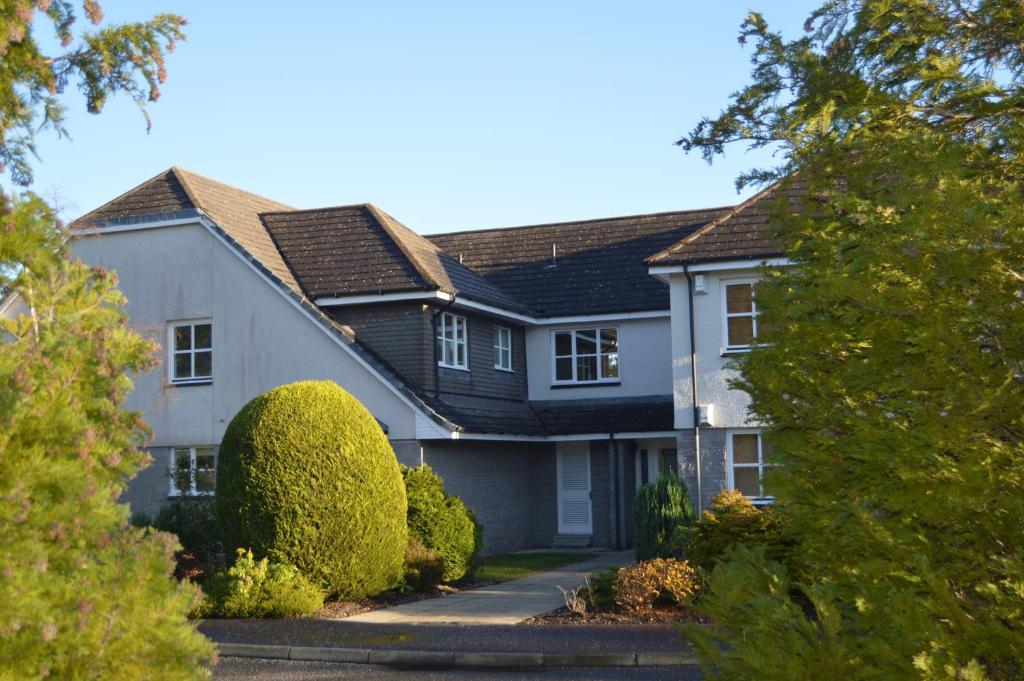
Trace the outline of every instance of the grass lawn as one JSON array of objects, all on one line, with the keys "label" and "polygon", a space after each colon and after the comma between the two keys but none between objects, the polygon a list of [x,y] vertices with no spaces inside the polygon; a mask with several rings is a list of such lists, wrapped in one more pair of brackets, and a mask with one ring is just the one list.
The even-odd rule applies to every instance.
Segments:
[{"label": "grass lawn", "polygon": [[486,581],[503,582],[529,575],[533,573],[553,569],[573,563],[580,562],[593,558],[595,554],[565,553],[515,553],[492,556],[484,559],[474,576],[477,580]]}]

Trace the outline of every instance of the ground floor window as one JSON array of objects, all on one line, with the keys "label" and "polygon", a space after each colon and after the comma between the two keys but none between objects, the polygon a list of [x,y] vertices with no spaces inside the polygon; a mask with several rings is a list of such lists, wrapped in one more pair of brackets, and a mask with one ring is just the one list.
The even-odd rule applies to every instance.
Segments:
[{"label": "ground floor window", "polygon": [[216,456],[214,448],[210,446],[200,447],[175,447],[171,450],[170,473],[170,496],[204,496],[211,495],[215,492],[216,472]]},{"label": "ground floor window", "polygon": [[770,503],[774,498],[765,487],[765,472],[771,467],[770,458],[770,450],[760,433],[756,431],[739,431],[728,433],[728,486],[739,491],[745,496],[755,503]]}]

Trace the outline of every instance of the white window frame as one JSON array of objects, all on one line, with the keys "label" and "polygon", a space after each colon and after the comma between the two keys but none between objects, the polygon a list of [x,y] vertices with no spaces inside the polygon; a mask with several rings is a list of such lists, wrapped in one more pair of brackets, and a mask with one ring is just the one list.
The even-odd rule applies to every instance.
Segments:
[{"label": "white window frame", "polygon": [[[749,344],[743,345],[730,345],[728,322],[732,318],[752,318],[752,338],[756,341],[758,334],[758,310],[756,300],[756,284],[760,281],[756,278],[739,278],[735,279],[722,279],[720,294],[721,299],[723,352],[748,352],[753,346]],[[735,285],[750,285],[752,289],[752,295],[751,312],[732,313],[728,312],[727,287]]]},{"label": "white window frame", "polygon": [[[214,481],[216,485],[216,472],[218,457],[217,448],[211,445],[201,446],[174,446],[170,448],[170,458],[168,464],[169,488],[168,496],[179,498],[213,496],[215,491],[201,491],[197,490],[196,475],[199,471],[197,464],[197,454],[201,450],[204,454],[208,451],[213,457]],[[190,481],[188,490],[182,490],[177,487],[177,453],[188,449],[190,460]]]},{"label": "white window frame", "polygon": [[[498,370],[509,372],[513,372],[512,330],[510,327],[494,325],[494,368]],[[502,360],[507,356],[507,363]]]},{"label": "white window frame", "polygon": [[[735,465],[744,468],[757,468],[761,494],[757,496],[745,496],[755,505],[765,505],[774,503],[774,496],[764,494],[764,475],[766,470],[775,465],[765,462],[764,439],[761,429],[731,429],[727,431],[727,488],[736,490],[734,470]],[[734,464],[733,446],[733,436],[738,435],[758,435],[758,463]]]},{"label": "white window frame", "polygon": [[[208,384],[213,382],[213,326],[211,318],[200,319],[186,320],[168,322],[167,329],[167,377],[169,382],[176,385],[201,384]],[[195,352],[209,350],[211,357],[211,363],[210,376],[195,376]],[[210,325],[210,348],[195,348],[195,327],[200,325]],[[187,350],[180,351],[176,349],[175,342],[176,329],[190,327],[191,348]],[[180,378],[175,376],[176,356],[186,354],[190,356],[190,376]]]},{"label": "white window frame", "polygon": [[[438,365],[441,367],[469,371],[468,321],[466,317],[449,312],[445,312],[440,315],[437,324],[437,334],[435,342],[440,344],[440,351],[438,355]],[[451,342],[451,352],[452,362],[446,361],[446,349]],[[458,362],[458,350],[461,345],[463,363]],[[448,329],[452,330],[451,338],[448,338]]]},{"label": "white window frame", "polygon": [[[621,336],[619,327],[612,325],[598,325],[591,327],[577,327],[557,329],[552,330],[550,335],[551,379],[552,385],[583,385],[616,384],[620,383],[622,374],[621,351]],[[576,337],[578,332],[594,332],[596,341],[597,378],[593,380],[578,380],[577,375],[577,366]],[[617,356],[618,375],[614,377],[602,377],[602,368],[601,357],[613,354]],[[601,353],[601,332],[606,330],[614,330],[616,335],[616,351],[612,353]],[[573,378],[558,380],[557,375],[557,359],[572,357]],[[571,340],[571,355],[557,355],[557,334],[569,333]]]}]

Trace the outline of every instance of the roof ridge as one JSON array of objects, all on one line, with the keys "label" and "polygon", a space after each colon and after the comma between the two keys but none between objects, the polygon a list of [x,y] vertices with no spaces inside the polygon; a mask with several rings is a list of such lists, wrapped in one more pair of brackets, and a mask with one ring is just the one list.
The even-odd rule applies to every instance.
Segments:
[{"label": "roof ridge", "polygon": [[361,203],[345,204],[312,208],[284,210],[264,211],[259,212],[262,215],[274,215],[318,212],[345,209],[365,209],[373,204],[366,202]]},{"label": "roof ridge", "polygon": [[680,215],[720,211],[736,208],[736,204],[716,207],[678,210],[615,216],[602,218],[592,218],[533,224],[502,227],[481,228],[449,232],[431,233],[424,238],[448,236],[485,232],[506,231],[525,229],[604,222],[671,215]]},{"label": "roof ridge", "polygon": [[172,166],[167,172],[172,172],[186,189],[186,193],[193,199],[193,188],[185,180],[185,176],[191,176],[202,179],[233,191],[240,193],[268,202],[272,203],[287,209],[294,210],[292,206],[283,203],[274,199],[224,182],[200,173],[178,166]]},{"label": "roof ridge", "polygon": [[183,189],[190,202],[199,210],[205,213],[206,211],[202,206],[192,187],[190,185],[185,176],[189,172],[176,166],[172,166],[169,171],[177,180]]},{"label": "roof ridge", "polygon": [[[405,257],[413,266],[419,276],[428,284],[439,290],[443,288],[441,283],[431,274],[429,270],[412,251],[404,241],[403,237],[399,236],[390,221],[401,224],[395,219],[372,204],[368,203],[364,207],[396,245]],[[403,225],[409,232],[427,242],[433,248],[440,251],[436,246]]]},{"label": "roof ridge", "polygon": [[680,249],[706,234],[727,220],[733,217],[774,190],[781,184],[782,180],[778,180],[734,207],[724,214],[718,217],[686,237],[678,241],[667,248],[646,258],[644,262],[648,264],[654,264],[658,260],[678,252]]}]

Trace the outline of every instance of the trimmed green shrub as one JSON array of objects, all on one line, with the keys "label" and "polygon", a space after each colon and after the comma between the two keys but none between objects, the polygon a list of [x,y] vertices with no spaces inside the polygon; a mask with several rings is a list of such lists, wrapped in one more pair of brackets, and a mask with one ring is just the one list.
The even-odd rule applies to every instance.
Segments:
[{"label": "trimmed green shrub", "polygon": [[784,526],[780,517],[772,506],[757,508],[737,490],[724,490],[714,497],[711,508],[703,513],[701,519],[691,527],[687,538],[685,552],[689,562],[710,572],[731,546],[740,545],[750,548],[760,545],[765,546],[768,559],[792,565],[794,549],[783,533]]},{"label": "trimmed green shrub", "polygon": [[357,399],[330,381],[303,381],[275,388],[247,403],[228,425],[218,457],[216,511],[225,546],[250,546],[255,554],[294,565],[308,577],[342,598],[360,598],[399,586],[403,575],[404,556],[407,540],[405,491],[396,457],[377,421]]},{"label": "trimmed green shrub", "polygon": [[414,468],[402,467],[408,501],[408,526],[411,533],[421,539],[425,546],[437,551],[444,564],[443,581],[448,582],[464,577],[473,568],[482,545],[482,527],[476,520],[474,515],[459,498],[445,491],[442,478],[424,465]]},{"label": "trimmed green shrub", "polygon": [[425,546],[419,537],[411,534],[405,556],[405,585],[415,591],[424,592],[442,582],[444,574],[444,562],[437,551]]},{"label": "trimmed green shrub", "polygon": [[679,539],[679,529],[688,526],[694,519],[694,509],[684,484],[675,475],[661,475],[657,480],[640,488],[634,501],[634,542],[636,558],[641,561],[657,557],[671,557],[677,555]]},{"label": "trimmed green shrub", "polygon": [[256,561],[251,550],[238,549],[236,562],[229,570],[212,576],[203,587],[206,595],[195,614],[200,617],[245,618],[282,618],[309,615],[323,607],[324,593],[295,567],[285,563],[271,562],[266,558]]},{"label": "trimmed green shrub", "polygon": [[615,599],[614,588],[617,581],[620,568],[607,568],[607,569],[594,573],[589,578],[589,599],[592,605],[599,607],[609,607],[615,604]]}]

